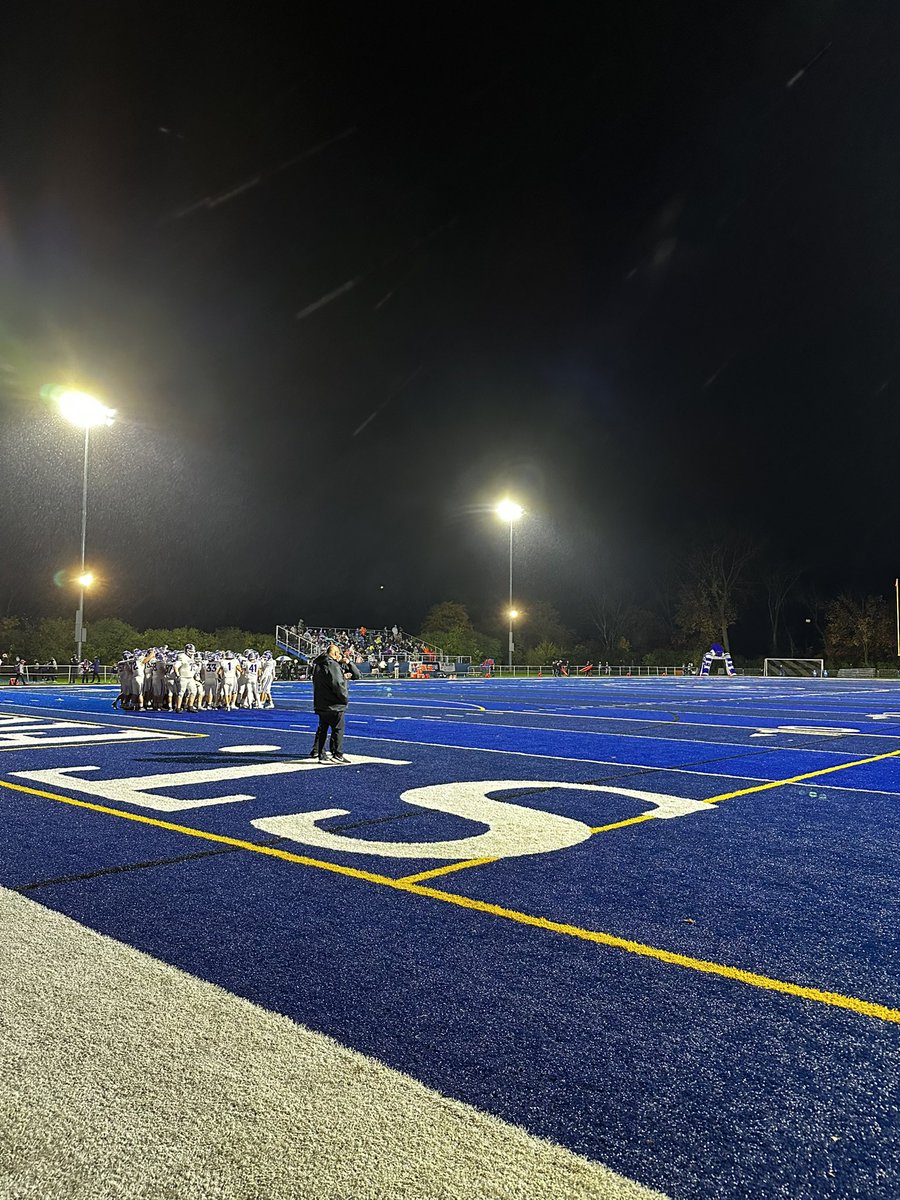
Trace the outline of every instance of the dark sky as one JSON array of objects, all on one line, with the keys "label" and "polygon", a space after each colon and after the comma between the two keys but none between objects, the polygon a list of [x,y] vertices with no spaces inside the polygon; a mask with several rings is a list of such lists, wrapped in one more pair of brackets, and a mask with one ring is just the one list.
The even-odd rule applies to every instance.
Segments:
[{"label": "dark sky", "polygon": [[487,508],[508,490],[529,510],[516,535],[517,595],[552,601],[576,625],[586,597],[609,575],[648,599],[667,566],[716,529],[746,532],[829,588],[888,589],[897,570],[900,361],[900,10],[895,2],[586,4],[547,6],[369,6],[365,17],[342,5],[247,7],[123,3],[25,6],[5,20],[0,66],[0,191],[1,611],[68,612],[76,598],[54,587],[53,575],[78,561],[81,437],[37,398],[42,383],[69,383],[104,396],[120,420],[93,435],[87,554],[106,582],[89,604],[144,625],[233,623],[264,629],[282,620],[418,624],[433,601],[458,597],[486,624],[503,608],[507,579],[507,533]]}]

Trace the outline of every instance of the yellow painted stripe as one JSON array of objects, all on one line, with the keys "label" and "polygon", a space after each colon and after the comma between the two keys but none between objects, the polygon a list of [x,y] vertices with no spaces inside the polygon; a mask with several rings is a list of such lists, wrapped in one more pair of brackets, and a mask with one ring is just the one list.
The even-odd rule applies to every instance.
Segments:
[{"label": "yellow painted stripe", "polygon": [[402,877],[399,882],[412,883],[444,875],[479,865],[484,865],[498,861],[496,858],[483,858],[479,859],[461,861],[426,871]]},{"label": "yellow painted stripe", "polygon": [[[436,877],[481,865],[486,865],[499,860],[495,858],[481,858],[472,860],[467,860],[436,868],[428,871],[402,877],[402,882],[416,882]],[[648,813],[603,826],[591,828],[591,833],[604,832],[654,819],[654,814]]]},{"label": "yellow painted stripe", "polygon": [[598,827],[592,827],[591,832],[596,833],[605,832],[650,820],[655,819],[655,813],[646,813],[635,817]]},{"label": "yellow painted stripe", "polygon": [[412,882],[323,861],[267,846],[55,794],[0,780],[0,787],[63,803],[71,806],[121,818],[294,863],[315,868],[516,922],[520,924],[614,948],[673,965],[719,976],[739,983],[849,1010],[859,1015],[900,1024],[900,1010],[854,997],[795,984],[711,961],[699,959],[598,931],[558,922],[452,893],[448,893]]},{"label": "yellow painted stripe", "polygon": [[820,769],[785,779],[758,784],[751,787],[721,794],[708,799],[707,803],[715,803],[787,785],[800,783],[832,773],[838,772],[900,756],[900,749],[867,758]]},{"label": "yellow painted stripe", "polygon": [[[784,786],[803,782],[827,774],[900,756],[900,749],[864,759],[825,768],[781,780],[771,781],[708,798],[703,802],[711,804]],[[456,863],[429,871],[403,877],[405,882],[415,882],[498,861],[494,858],[481,858]],[[638,816],[591,829],[592,834],[607,832],[648,821],[658,819],[654,813],[650,812]]]},{"label": "yellow painted stripe", "polygon": [[55,794],[0,780],[0,787],[64,803],[71,806],[118,817],[135,822],[245,850],[263,854],[291,862],[322,869],[372,882],[393,886],[397,882],[392,878],[299,855],[273,847],[258,844],[167,821]]},{"label": "yellow painted stripe", "polygon": [[538,917],[484,902],[426,887],[412,886],[409,890],[421,895],[544,930],[615,948],[670,964],[714,975],[752,986],[852,1011],[860,1015],[900,1024],[900,1010],[854,997],[795,984],[723,964],[695,958],[612,935]]}]

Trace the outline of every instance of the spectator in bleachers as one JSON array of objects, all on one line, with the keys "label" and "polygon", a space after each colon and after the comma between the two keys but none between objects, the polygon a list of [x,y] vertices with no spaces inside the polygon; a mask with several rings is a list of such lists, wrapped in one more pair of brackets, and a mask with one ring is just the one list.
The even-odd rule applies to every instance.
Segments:
[{"label": "spectator in bleachers", "polygon": [[[373,668],[377,668],[380,662],[385,661],[387,673],[392,673],[394,665],[401,661],[420,660],[426,656],[426,649],[418,639],[406,634],[397,625],[379,630],[373,630],[363,626],[347,629],[319,627],[306,629],[306,635],[309,639],[310,653],[313,658],[322,653],[332,641],[342,649],[356,648],[363,661],[367,661]],[[436,657],[435,651],[431,648],[427,653]]]}]

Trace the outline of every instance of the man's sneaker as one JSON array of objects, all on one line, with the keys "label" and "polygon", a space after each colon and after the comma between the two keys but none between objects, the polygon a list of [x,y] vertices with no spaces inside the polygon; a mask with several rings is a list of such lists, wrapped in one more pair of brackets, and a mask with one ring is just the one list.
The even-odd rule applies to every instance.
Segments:
[{"label": "man's sneaker", "polygon": [[332,762],[332,757],[328,754],[318,754],[318,761],[323,764]]},{"label": "man's sneaker", "polygon": [[314,749],[309,752],[308,758],[313,759],[318,759],[320,756],[318,749]]},{"label": "man's sneaker", "polygon": [[334,755],[332,761],[339,764],[349,764],[350,760],[342,754]]}]

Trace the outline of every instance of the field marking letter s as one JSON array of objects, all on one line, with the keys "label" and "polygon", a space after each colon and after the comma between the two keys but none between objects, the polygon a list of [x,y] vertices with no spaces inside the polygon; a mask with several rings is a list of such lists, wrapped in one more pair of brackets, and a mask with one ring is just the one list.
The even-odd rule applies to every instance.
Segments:
[{"label": "field marking letter s", "polygon": [[590,838],[593,829],[582,821],[549,812],[491,798],[491,793],[523,789],[591,791],[619,795],[649,803],[656,811],[647,815],[668,819],[692,813],[716,811],[705,802],[653,793],[594,784],[551,781],[497,780],[447,783],[403,791],[399,799],[414,806],[459,817],[487,827],[486,831],[465,837],[428,842],[381,841],[345,836],[319,827],[318,821],[350,814],[346,809],[327,809],[252,820],[254,828],[304,844],[336,852],[416,859],[427,858],[460,861],[475,858],[503,858],[549,852],[572,847]]}]

